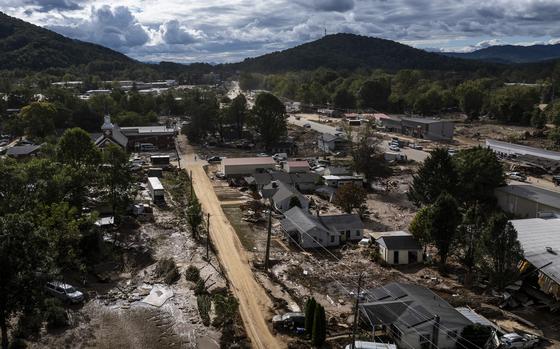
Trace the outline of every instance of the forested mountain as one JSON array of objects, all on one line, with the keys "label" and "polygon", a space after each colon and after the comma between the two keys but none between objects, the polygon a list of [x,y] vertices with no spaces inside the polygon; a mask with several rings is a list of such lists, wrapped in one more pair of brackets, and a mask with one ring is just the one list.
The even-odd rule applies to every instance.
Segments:
[{"label": "forested mountain", "polygon": [[256,58],[249,58],[239,63],[227,65],[231,68],[242,71],[265,73],[276,73],[289,71],[312,70],[322,67],[338,70],[344,69],[353,70],[360,68],[383,69],[391,70],[408,69],[466,71],[481,69],[495,69],[498,65],[459,59],[428,52],[399,43],[388,40],[351,34],[335,34],[326,36],[318,40],[289,49],[264,55]]},{"label": "forested mountain", "polygon": [[67,68],[73,66],[91,64],[106,65],[108,69],[116,69],[120,70],[141,64],[123,54],[122,54],[102,46],[68,38],[51,31],[12,17],[0,12],[0,70],[20,69],[24,70],[39,71],[51,68]]},{"label": "forested mountain", "polygon": [[468,59],[475,60],[479,60],[504,63],[530,63],[555,59],[560,59],[560,44],[556,44],[554,45],[543,45],[521,46],[508,45],[500,46],[494,46],[467,53],[444,53],[445,56]]}]

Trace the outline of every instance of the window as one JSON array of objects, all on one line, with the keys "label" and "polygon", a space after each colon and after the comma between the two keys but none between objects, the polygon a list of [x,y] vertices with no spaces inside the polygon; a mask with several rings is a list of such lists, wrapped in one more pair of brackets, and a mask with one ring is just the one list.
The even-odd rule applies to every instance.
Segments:
[{"label": "window", "polygon": [[356,236],[360,236],[360,230],[356,230]]},{"label": "window", "polygon": [[330,236],[330,242],[333,243],[335,242],[335,236]]}]

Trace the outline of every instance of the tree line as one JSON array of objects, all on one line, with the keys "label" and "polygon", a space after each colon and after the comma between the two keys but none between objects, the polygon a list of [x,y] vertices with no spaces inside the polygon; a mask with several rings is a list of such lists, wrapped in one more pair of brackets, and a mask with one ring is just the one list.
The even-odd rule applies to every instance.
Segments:
[{"label": "tree line", "polygon": [[468,271],[468,279],[472,276],[475,270],[481,270],[489,279],[492,284],[500,288],[505,287],[517,274],[517,265],[523,256],[522,250],[517,238],[517,233],[506,215],[497,208],[494,191],[497,187],[505,185],[503,169],[495,154],[489,148],[475,147],[470,149],[462,150],[452,157],[446,148],[435,149],[419,168],[408,191],[409,199],[420,208],[409,227],[412,234],[425,246],[432,245],[436,247],[440,263],[444,268],[449,256],[455,256]]},{"label": "tree line", "polygon": [[[67,129],[56,144],[44,144],[43,157],[18,162],[9,158],[0,160],[0,261],[0,324],[3,348],[8,348],[8,327],[13,317],[19,316],[18,329],[31,322],[30,316],[41,323],[44,317],[52,316],[52,304],[45,300],[43,289],[46,281],[59,279],[70,271],[84,276],[105,252],[102,247],[100,233],[94,223],[98,216],[95,210],[97,205],[109,207],[115,218],[115,223],[119,224],[134,195],[133,180],[128,164],[128,155],[119,147],[112,145],[100,152],[92,142],[88,133],[80,128]],[[55,306],[53,311],[64,314],[60,307]],[[87,213],[91,208],[94,213]]]}]

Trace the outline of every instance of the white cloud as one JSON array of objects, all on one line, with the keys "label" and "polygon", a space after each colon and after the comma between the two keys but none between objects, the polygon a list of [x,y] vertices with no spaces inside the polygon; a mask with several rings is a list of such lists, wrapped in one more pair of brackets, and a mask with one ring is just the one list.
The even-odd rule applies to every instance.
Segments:
[{"label": "white cloud", "polygon": [[117,7],[115,0],[0,0],[0,8],[7,13],[55,30],[65,35],[102,44],[126,53],[139,60],[214,61],[233,61],[288,47],[321,37],[325,29],[328,33],[345,32],[382,37],[416,46],[460,50],[471,50],[507,42],[546,42],[560,37],[560,0],[289,0],[215,0],[195,1],[173,0],[119,0]]}]

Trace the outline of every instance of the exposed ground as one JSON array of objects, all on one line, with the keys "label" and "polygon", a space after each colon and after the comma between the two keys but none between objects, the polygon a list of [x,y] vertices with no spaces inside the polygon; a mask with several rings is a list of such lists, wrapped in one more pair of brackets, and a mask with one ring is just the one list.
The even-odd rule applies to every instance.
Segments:
[{"label": "exposed ground", "polygon": [[180,136],[180,147],[181,162],[186,165],[192,176],[195,190],[205,212],[210,213],[211,217],[210,233],[224,271],[231,283],[232,290],[239,302],[239,309],[249,338],[253,347],[258,348],[282,348],[286,345],[272,334],[268,325],[272,314],[272,302],[264,290],[256,281],[249,264],[249,260],[233,228],[222,210],[221,204],[214,192],[212,184],[203,167],[204,162],[194,161],[194,155],[186,143],[184,136]]}]

